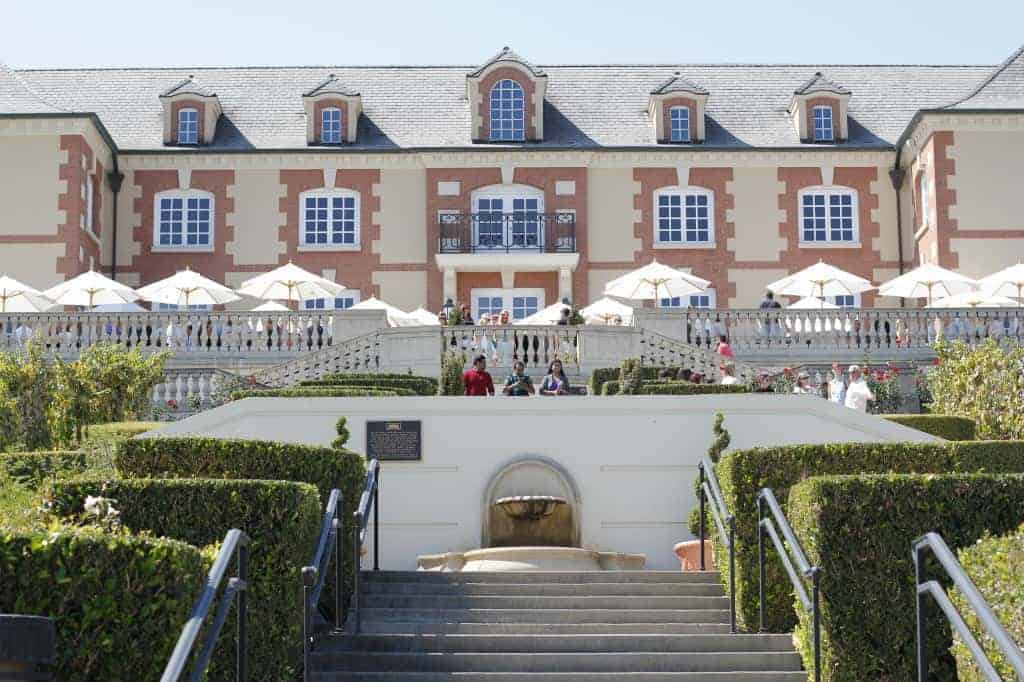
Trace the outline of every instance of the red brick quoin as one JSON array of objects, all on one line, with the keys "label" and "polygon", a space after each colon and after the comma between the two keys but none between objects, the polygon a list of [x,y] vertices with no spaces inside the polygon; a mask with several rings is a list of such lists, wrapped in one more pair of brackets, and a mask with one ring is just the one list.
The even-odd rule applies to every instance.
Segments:
[{"label": "red brick quoin", "polygon": [[522,71],[514,67],[500,67],[488,74],[479,84],[479,90],[481,97],[479,112],[482,121],[477,140],[487,142],[490,138],[490,119],[491,91],[495,84],[501,80],[508,79],[517,82],[524,92],[524,134],[526,140],[534,141],[538,139],[534,117],[536,83]]}]

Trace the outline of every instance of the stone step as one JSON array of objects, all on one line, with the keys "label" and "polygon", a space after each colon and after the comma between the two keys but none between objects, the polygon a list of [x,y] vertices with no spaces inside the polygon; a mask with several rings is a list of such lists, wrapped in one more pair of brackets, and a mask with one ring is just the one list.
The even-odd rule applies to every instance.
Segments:
[{"label": "stone step", "polygon": [[[310,675],[311,682],[622,682],[623,676],[620,672],[606,673],[591,672],[585,673],[514,673],[457,672],[317,672]],[[806,682],[808,673],[801,671],[736,671],[732,672],[631,672],[628,676],[629,682]]]},{"label": "stone step", "polygon": [[724,672],[747,671],[799,671],[802,663],[795,652],[758,651],[752,652],[698,652],[676,653],[655,652],[575,653],[469,653],[449,652],[427,653],[378,653],[345,651],[341,652],[313,652],[315,668],[352,672],[516,672],[561,672],[584,673],[612,672],[632,674],[636,672]]},{"label": "stone step", "polygon": [[724,594],[722,586],[716,582],[700,583],[624,583],[620,582],[600,583],[562,583],[558,584],[528,583],[458,583],[369,581],[364,585],[362,595],[367,596],[373,594],[434,596],[468,595],[479,596],[569,596],[573,595],[636,596],[720,596]]},{"label": "stone step", "polygon": [[316,649],[318,655],[341,651],[366,652],[433,652],[466,653],[470,652],[493,653],[573,653],[592,652],[600,654],[619,652],[630,653],[650,652],[654,653],[790,651],[792,647],[792,637],[788,635],[754,634],[695,634],[673,635],[599,634],[490,635],[389,635],[362,634],[358,635],[335,635],[319,640]]},{"label": "stone step", "polygon": [[539,583],[543,584],[620,583],[709,583],[720,584],[718,571],[696,572],[660,571],[603,571],[557,572],[532,571],[526,572],[451,572],[429,571],[364,571],[360,574],[366,582],[465,583],[493,583],[516,584]]},{"label": "stone step", "polygon": [[591,635],[618,634],[635,635],[706,634],[726,634],[730,632],[728,623],[502,623],[498,622],[478,623],[442,623],[387,621],[369,621],[363,620],[360,631],[365,634],[422,634],[455,635]]},{"label": "stone step", "polygon": [[[538,624],[546,623],[729,623],[729,612],[727,608],[692,609],[604,609],[600,608],[550,609],[532,609],[512,608],[498,609],[360,608],[362,623],[386,621],[411,622],[423,622],[439,624],[482,623]],[[354,616],[350,608],[349,620]]]},{"label": "stone step", "polygon": [[615,609],[648,610],[655,609],[678,610],[701,609],[727,609],[730,603],[725,596],[608,596],[602,595],[546,596],[407,595],[377,594],[371,593],[360,596],[360,607],[370,609],[383,608],[432,609],[442,610],[459,609],[520,609],[524,610],[541,609]]}]

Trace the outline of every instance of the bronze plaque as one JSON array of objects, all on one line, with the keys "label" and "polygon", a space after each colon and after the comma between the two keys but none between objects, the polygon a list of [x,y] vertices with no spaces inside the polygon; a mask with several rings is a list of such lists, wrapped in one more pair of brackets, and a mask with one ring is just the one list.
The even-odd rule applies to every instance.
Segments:
[{"label": "bronze plaque", "polygon": [[367,458],[371,460],[375,458],[382,461],[416,461],[422,458],[421,421],[366,421],[366,448]]}]

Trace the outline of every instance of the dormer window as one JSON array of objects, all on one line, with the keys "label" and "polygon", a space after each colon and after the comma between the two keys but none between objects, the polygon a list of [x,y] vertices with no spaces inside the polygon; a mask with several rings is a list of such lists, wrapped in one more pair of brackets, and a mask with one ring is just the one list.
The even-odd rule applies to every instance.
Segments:
[{"label": "dormer window", "polygon": [[491,88],[490,101],[490,140],[495,141],[523,141],[525,137],[524,95],[522,87],[515,81],[510,79],[502,79]]},{"label": "dormer window", "polygon": [[548,75],[506,47],[477,70],[467,75],[467,95],[472,117],[472,140],[479,142],[512,142],[539,141],[543,139],[543,109]]},{"label": "dormer window", "polygon": [[818,105],[813,107],[812,111],[813,119],[813,138],[815,142],[830,142],[834,140],[833,119],[833,110],[831,106],[823,105]]},{"label": "dormer window", "polygon": [[321,142],[325,144],[340,144],[342,140],[342,117],[340,108],[331,107],[321,109]]},{"label": "dormer window", "polygon": [[198,144],[198,132],[199,128],[198,117],[198,110],[194,108],[183,108],[178,110],[178,144],[184,144],[193,145]]},{"label": "dormer window", "polygon": [[670,108],[670,123],[671,127],[670,136],[670,141],[675,142],[690,142],[690,111],[689,107],[683,106],[675,106]]}]

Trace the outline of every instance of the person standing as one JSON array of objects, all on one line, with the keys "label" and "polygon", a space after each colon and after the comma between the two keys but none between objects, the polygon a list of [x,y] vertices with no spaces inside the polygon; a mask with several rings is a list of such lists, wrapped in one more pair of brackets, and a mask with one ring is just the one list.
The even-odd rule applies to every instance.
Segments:
[{"label": "person standing", "polygon": [[772,291],[766,291],[765,297],[760,304],[760,309],[776,309],[782,307],[780,303],[774,299],[774,295]]},{"label": "person standing", "polygon": [[526,374],[524,363],[520,360],[516,360],[513,364],[513,372],[507,377],[503,391],[503,395],[510,396],[521,397],[534,395],[535,391],[531,378]]},{"label": "person standing", "polygon": [[719,335],[719,340],[716,349],[716,353],[725,358],[733,358],[734,354],[726,335]]},{"label": "person standing", "polygon": [[472,368],[466,370],[463,374],[464,394],[467,396],[493,396],[495,392],[493,381],[491,376],[486,370],[486,357],[483,355],[477,355],[474,359]]},{"label": "person standing", "polygon": [[828,398],[830,402],[840,405],[844,405],[846,394],[846,384],[841,367],[838,363],[832,363],[831,378],[828,383]]},{"label": "person standing", "polygon": [[850,381],[847,387],[844,402],[845,407],[853,409],[866,414],[868,402],[875,400],[875,396],[868,386],[860,367],[857,365],[851,365],[848,370]]}]

